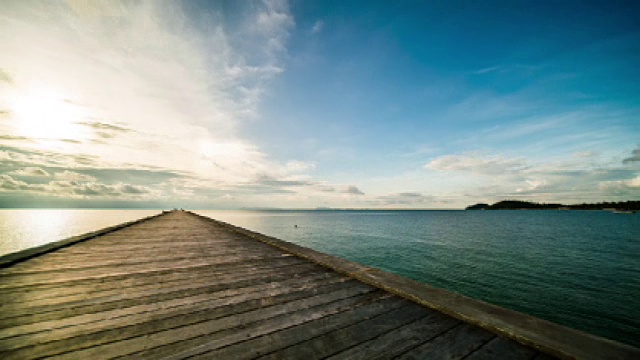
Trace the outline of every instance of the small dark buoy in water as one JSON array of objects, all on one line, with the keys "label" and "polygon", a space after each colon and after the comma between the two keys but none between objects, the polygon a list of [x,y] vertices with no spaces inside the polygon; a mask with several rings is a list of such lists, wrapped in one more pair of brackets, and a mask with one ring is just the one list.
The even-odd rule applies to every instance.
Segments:
[{"label": "small dark buoy in water", "polygon": [[298,227],[297,223],[295,226],[294,224],[294,228],[297,228]]}]

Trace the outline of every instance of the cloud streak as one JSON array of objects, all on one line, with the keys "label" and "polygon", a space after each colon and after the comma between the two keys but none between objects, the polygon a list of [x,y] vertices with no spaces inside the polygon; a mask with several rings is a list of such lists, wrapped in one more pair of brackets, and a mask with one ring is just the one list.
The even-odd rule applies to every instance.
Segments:
[{"label": "cloud streak", "polygon": [[[346,7],[302,8],[281,0],[239,2],[105,1],[7,1],[0,13],[0,171],[3,176],[3,199],[21,199],[18,195],[78,199],[120,198],[197,206],[334,207],[399,207],[464,206],[475,197],[521,196],[542,200],[552,197],[596,198],[634,194],[640,156],[637,146],[637,101],[632,101],[630,77],[634,68],[626,55],[630,41],[585,52],[567,51],[562,59],[544,59],[518,56],[542,45],[494,37],[506,43],[455,46],[441,53],[430,52],[431,42],[454,44],[467,42],[453,31],[438,32],[433,22],[399,24],[387,22],[389,15],[402,9],[373,4],[366,22]],[[612,62],[594,55],[593,66],[579,60],[592,54],[607,54]],[[581,30],[564,23],[571,31],[566,44]],[[426,40],[415,43],[416,30]],[[481,56],[465,56],[477,50]]]},{"label": "cloud streak", "polygon": [[637,194],[640,194],[640,176],[628,180],[610,181],[606,181],[601,183],[599,187],[600,189],[605,191],[622,192],[627,192],[630,190]]},{"label": "cloud streak", "polygon": [[383,196],[377,197],[374,202],[380,202],[385,205],[408,206],[414,206],[418,205],[423,207],[428,205],[435,201],[435,197],[427,195],[417,192],[405,192],[401,193]]},{"label": "cloud streak", "polygon": [[528,167],[524,159],[511,159],[498,156],[453,155],[445,155],[432,160],[424,166],[427,169],[438,171],[452,171],[469,172],[486,175],[504,175],[524,170]]},{"label": "cloud streak", "polygon": [[[16,2],[9,4],[0,16],[3,29],[0,36],[5,48],[1,55],[3,81],[11,86],[2,86],[0,109],[8,109],[0,123],[3,139],[14,141],[17,145],[0,149],[0,157],[12,164],[14,176],[45,176],[34,169],[59,169],[52,175],[57,183],[33,184],[12,178],[5,179],[5,188],[36,192],[45,187],[53,192],[86,196],[106,196],[152,194],[145,179],[137,184],[128,184],[127,178],[104,180],[98,176],[88,175],[87,170],[112,169],[159,169],[181,174],[168,182],[154,184],[160,191],[153,193],[166,199],[176,193],[189,194],[194,187],[216,193],[220,189],[247,194],[247,190],[291,192],[290,188],[312,188],[319,182],[306,180],[315,164],[292,159],[282,162],[273,160],[255,144],[243,138],[238,129],[258,117],[257,107],[267,93],[270,81],[283,72],[287,41],[295,23],[286,1],[269,0],[255,4],[231,30],[214,12],[197,14],[204,20],[198,22],[178,3],[160,1],[124,2]],[[44,93],[51,109],[62,109],[70,116],[58,118],[55,112],[28,114],[30,122],[59,122],[60,135],[41,138],[18,126],[22,120],[13,109],[16,103]],[[355,186],[350,193],[359,194]],[[57,190],[73,188],[65,193]]]},{"label": "cloud streak", "polygon": [[68,198],[93,198],[97,197],[106,198],[119,198],[124,197],[136,199],[141,199],[143,195],[152,193],[151,189],[146,187],[119,182],[114,184],[106,184],[94,181],[60,180],[54,180],[47,183],[30,183],[16,179],[8,175],[0,175],[0,191],[15,193],[41,194],[49,196]]},{"label": "cloud streak", "polygon": [[324,21],[320,20],[317,20],[313,25],[311,29],[311,33],[316,34],[321,33],[324,27]]},{"label": "cloud streak", "polygon": [[41,168],[37,167],[27,167],[21,169],[15,170],[8,173],[10,175],[20,176],[37,177],[50,177],[51,175],[45,170]]},{"label": "cloud streak", "polygon": [[344,193],[354,195],[365,195],[364,192],[363,192],[355,186],[351,185],[350,185],[343,191]]}]

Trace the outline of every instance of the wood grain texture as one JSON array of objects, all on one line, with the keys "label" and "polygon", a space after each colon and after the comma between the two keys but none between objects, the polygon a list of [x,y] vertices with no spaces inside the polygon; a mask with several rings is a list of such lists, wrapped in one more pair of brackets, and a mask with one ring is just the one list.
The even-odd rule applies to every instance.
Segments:
[{"label": "wood grain texture", "polygon": [[[254,235],[187,212],[175,211],[60,242],[37,250],[24,252],[24,258],[14,255],[0,263],[0,355],[3,359],[30,359],[46,357],[62,359],[93,359],[113,358],[148,359],[167,358],[171,359],[194,358],[246,359],[259,357],[273,359],[313,359],[331,356],[335,359],[382,359],[398,357],[419,358],[423,356],[467,357],[471,359],[535,357],[538,351],[495,334],[356,279],[350,272],[369,271],[366,267],[295,245],[274,240],[263,241]],[[337,272],[327,266],[341,267]]]}]

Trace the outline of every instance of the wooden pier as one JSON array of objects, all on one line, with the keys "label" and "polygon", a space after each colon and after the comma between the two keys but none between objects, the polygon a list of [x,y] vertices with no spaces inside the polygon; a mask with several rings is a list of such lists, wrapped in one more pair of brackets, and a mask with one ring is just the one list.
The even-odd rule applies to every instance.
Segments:
[{"label": "wooden pier", "polygon": [[357,264],[183,211],[175,211],[0,258],[0,359],[24,359],[50,357],[58,359],[146,358],[269,359],[474,359],[540,359],[563,358],[596,359],[640,359],[638,349],[600,338]]}]

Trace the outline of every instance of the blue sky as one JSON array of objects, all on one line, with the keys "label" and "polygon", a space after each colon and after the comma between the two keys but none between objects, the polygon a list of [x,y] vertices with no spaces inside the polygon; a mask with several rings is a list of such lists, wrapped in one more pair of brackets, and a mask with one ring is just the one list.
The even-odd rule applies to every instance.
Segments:
[{"label": "blue sky", "polygon": [[569,203],[640,199],[640,85],[640,5],[634,2],[447,1],[427,2],[314,1],[86,2],[14,2],[0,10],[0,37],[9,49],[0,54],[0,139],[0,200],[7,206],[166,206],[213,208],[275,207],[290,208],[461,208],[471,203],[515,199]]}]

